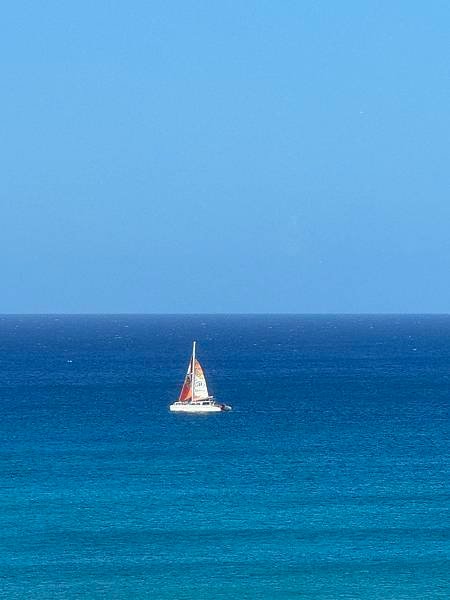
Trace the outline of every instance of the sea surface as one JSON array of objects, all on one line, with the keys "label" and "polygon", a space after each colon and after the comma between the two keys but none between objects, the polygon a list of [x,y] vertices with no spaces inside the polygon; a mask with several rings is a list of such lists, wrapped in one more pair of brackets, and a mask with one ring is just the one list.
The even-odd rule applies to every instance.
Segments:
[{"label": "sea surface", "polygon": [[[108,316],[0,316],[0,595],[3,599],[130,599],[217,600],[352,599],[450,599],[450,489],[449,484],[450,316]],[[171,414],[167,407],[179,394],[194,339],[210,386],[218,400],[233,405],[232,413],[204,415]]]}]

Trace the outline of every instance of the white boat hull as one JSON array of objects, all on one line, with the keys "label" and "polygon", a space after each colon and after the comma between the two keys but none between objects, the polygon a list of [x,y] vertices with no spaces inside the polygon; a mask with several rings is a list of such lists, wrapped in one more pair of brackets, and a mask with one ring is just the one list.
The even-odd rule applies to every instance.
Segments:
[{"label": "white boat hull", "polygon": [[205,401],[187,402],[183,402],[177,401],[169,406],[169,410],[172,412],[199,413],[223,412],[232,410],[231,407],[227,405],[218,403],[214,401]]}]

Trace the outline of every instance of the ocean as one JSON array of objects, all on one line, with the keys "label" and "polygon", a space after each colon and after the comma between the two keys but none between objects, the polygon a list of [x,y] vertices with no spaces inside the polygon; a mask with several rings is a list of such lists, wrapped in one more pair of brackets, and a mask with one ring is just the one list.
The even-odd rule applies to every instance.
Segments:
[{"label": "ocean", "polygon": [[[162,600],[407,599],[446,599],[450,597],[450,491],[449,482],[450,316],[304,316],[299,315],[217,316],[50,316],[0,316],[0,597],[10,599],[148,599]],[[192,415],[169,413],[168,406],[179,394],[194,339],[209,385],[218,400],[234,406],[231,413]]]}]

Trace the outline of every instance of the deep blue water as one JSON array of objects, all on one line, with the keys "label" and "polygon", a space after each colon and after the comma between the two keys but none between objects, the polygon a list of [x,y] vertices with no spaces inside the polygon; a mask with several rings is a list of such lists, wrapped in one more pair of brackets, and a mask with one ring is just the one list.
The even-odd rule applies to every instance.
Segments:
[{"label": "deep blue water", "polygon": [[[450,497],[449,480],[450,316],[6,316],[0,318],[0,596],[10,599],[96,598],[213,599],[429,599],[450,598]],[[209,415],[173,415],[166,407],[178,395],[194,338],[212,391],[219,400],[233,405],[233,412]]]}]

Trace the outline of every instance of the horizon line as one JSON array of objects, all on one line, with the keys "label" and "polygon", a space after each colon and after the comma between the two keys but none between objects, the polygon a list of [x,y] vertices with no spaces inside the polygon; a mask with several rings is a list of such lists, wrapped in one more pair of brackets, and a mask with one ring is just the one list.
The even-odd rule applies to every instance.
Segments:
[{"label": "horizon line", "polygon": [[11,317],[15,316],[19,317],[44,316],[140,316],[450,316],[450,312],[389,312],[384,312],[169,312],[165,313],[161,312],[53,312],[19,313],[11,312],[0,313],[0,317]]}]

